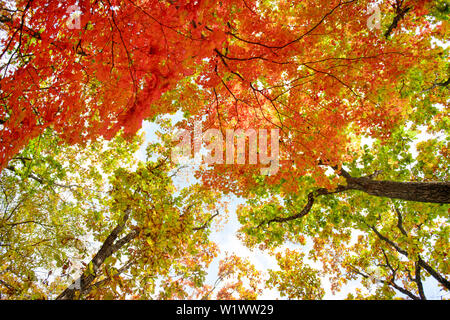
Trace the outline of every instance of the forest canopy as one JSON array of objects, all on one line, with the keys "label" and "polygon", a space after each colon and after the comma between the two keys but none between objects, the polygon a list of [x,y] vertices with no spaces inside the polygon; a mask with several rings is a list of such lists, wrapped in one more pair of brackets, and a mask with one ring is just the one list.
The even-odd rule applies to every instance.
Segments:
[{"label": "forest canopy", "polygon": [[[330,1],[308,0],[78,0],[0,0],[0,299],[258,299],[272,292],[281,298],[314,300],[344,292],[347,299],[446,299],[450,290],[449,237],[450,190],[449,171],[449,22],[450,2],[446,0],[334,0]],[[215,235],[233,220],[238,226],[237,238],[246,249],[270,256],[274,267],[260,268],[253,258],[221,250],[224,245]],[[174,159],[181,151],[185,158],[195,159],[194,165]],[[190,182],[183,180],[187,166]]]}]

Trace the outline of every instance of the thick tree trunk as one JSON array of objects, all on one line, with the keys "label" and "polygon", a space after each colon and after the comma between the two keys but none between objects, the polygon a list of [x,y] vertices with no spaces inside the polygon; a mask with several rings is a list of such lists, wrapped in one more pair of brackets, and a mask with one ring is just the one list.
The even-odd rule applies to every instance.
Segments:
[{"label": "thick tree trunk", "polygon": [[412,201],[432,203],[450,203],[450,182],[406,182],[384,181],[375,180],[365,177],[356,178],[348,176],[346,177],[348,188],[354,190],[359,190],[371,195],[381,197],[385,197]]}]

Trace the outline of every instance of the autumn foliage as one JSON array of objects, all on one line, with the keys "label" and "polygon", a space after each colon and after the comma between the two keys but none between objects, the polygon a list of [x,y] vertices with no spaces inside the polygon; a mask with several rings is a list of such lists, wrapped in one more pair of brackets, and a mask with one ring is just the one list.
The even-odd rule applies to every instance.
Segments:
[{"label": "autumn foliage", "polygon": [[[2,38],[2,51],[1,58],[7,61],[2,68],[1,90],[2,108],[0,117],[4,127],[1,134],[1,167],[31,139],[39,135],[45,128],[50,127],[58,133],[65,142],[77,143],[101,136],[111,138],[122,127],[126,133],[133,134],[142,126],[142,119],[171,111],[159,109],[154,103],[169,89],[173,89],[178,81],[193,71],[192,66],[209,56],[214,48],[219,47],[224,38],[223,33],[213,31],[218,28],[216,21],[210,17],[212,13],[208,1],[183,1],[175,5],[158,1],[67,1],[63,2],[49,1],[18,1],[16,10],[2,10],[2,28],[8,35]],[[67,9],[79,3],[80,12],[80,29],[66,25],[71,22]]]},{"label": "autumn foliage", "polygon": [[[62,299],[87,298],[152,298],[257,299],[263,283],[290,298],[319,299],[325,296],[319,276],[328,275],[333,293],[359,276],[367,289],[378,282],[377,293],[364,297],[392,299],[397,291],[412,299],[425,298],[422,281],[425,272],[448,291],[448,224],[449,185],[448,180],[449,147],[441,135],[448,135],[448,94],[449,76],[448,53],[448,1],[393,0],[377,2],[366,0],[223,0],[70,0],[65,2],[46,0],[0,1],[0,163],[3,215],[0,221],[0,258],[19,263],[0,265],[1,292],[15,298],[57,297]],[[260,164],[202,166],[195,174],[202,181],[179,191],[172,182],[179,170],[170,161],[170,151],[174,143],[170,125],[161,121],[160,143],[148,146],[145,163],[133,160],[141,142],[138,133],[145,120],[154,121],[179,110],[185,115],[177,128],[192,129],[193,121],[202,119],[204,129],[278,129],[280,134],[280,167],[275,175],[260,175]],[[267,279],[248,260],[232,255],[220,262],[216,285],[205,285],[206,270],[219,251],[208,236],[219,212],[221,191],[245,197],[246,203],[237,209],[241,238],[248,247],[268,251],[278,260],[279,270],[271,270]],[[60,276],[48,274],[44,288],[21,276],[43,266],[47,270],[60,267]],[[83,286],[75,290],[64,276],[75,271],[72,260],[84,261],[78,274]],[[313,248],[308,254],[296,250],[276,251],[288,242]],[[86,233],[101,244],[98,251],[82,246]],[[307,259],[322,265],[322,272],[308,265]],[[348,298],[363,298],[359,291]],[[131,272],[132,278],[124,279],[124,272]],[[31,259],[37,247],[39,258]],[[427,136],[418,143],[417,135]]]}]

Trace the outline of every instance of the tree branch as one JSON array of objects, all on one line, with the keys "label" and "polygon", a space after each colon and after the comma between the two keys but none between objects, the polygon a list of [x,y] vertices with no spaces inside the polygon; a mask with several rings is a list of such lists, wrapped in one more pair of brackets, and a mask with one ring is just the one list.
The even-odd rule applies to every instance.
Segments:
[{"label": "tree branch", "polygon": [[257,227],[260,227],[265,224],[269,225],[272,223],[277,222],[281,223],[301,218],[309,213],[314,203],[316,197],[323,195],[327,195],[342,192],[349,189],[345,186],[339,185],[334,191],[330,191],[325,188],[321,188],[316,190],[309,193],[307,197],[308,198],[307,203],[302,210],[298,213],[294,215],[287,217],[277,217],[270,220],[261,222]]},{"label": "tree branch", "polygon": [[209,218],[202,226],[193,228],[194,231],[198,231],[206,228],[209,223],[217,216],[219,215],[219,213],[217,210],[216,213]]},{"label": "tree branch", "polygon": [[[448,290],[450,290],[450,282],[435,270],[427,263],[422,259],[419,254],[418,259],[418,264],[423,268],[434,278]],[[394,242],[381,234],[374,226],[371,226],[366,223],[367,226],[374,231],[377,236],[382,240],[389,244],[392,247],[398,252],[407,257],[409,256],[407,252],[401,248]]]},{"label": "tree branch", "polygon": [[403,226],[403,221],[401,213],[399,209],[394,205],[393,204],[394,209],[397,214],[397,227],[404,236],[408,236],[407,232],[406,231]]},{"label": "tree branch", "polygon": [[403,182],[384,180],[374,180],[372,175],[364,177],[352,177],[348,172],[343,169],[338,170],[337,166],[331,166],[338,174],[346,179],[348,190],[357,190],[362,191],[370,195],[380,197],[385,197],[393,199],[399,199],[403,200],[430,203],[450,203],[450,182],[433,181],[427,182]]},{"label": "tree branch", "polygon": [[448,290],[450,290],[450,281],[445,278],[440,274],[436,271],[427,263],[419,256],[418,258],[419,258],[418,262],[420,266],[424,269],[441,284]]},{"label": "tree branch", "polygon": [[351,269],[354,273],[359,275],[366,279],[368,278],[372,278],[379,282],[389,286],[391,286],[400,292],[406,295],[412,299],[415,300],[420,300],[420,298],[416,296],[408,290],[404,288],[401,287],[395,283],[395,274],[393,277],[390,281],[375,279],[374,277],[364,273],[352,265],[349,265]]},{"label": "tree branch", "polygon": [[419,294],[422,300],[426,300],[426,297],[424,292],[423,285],[420,274],[421,268],[420,264],[416,261],[415,264],[415,277],[414,279],[417,285]]},{"label": "tree branch", "polygon": [[82,291],[82,295],[86,295],[91,292],[94,288],[99,288],[106,284],[107,283],[112,280],[112,278],[121,274],[127,270],[128,268],[132,266],[132,264],[136,261],[132,260],[131,260],[119,269],[117,271],[113,276],[110,276],[91,285],[84,290]]},{"label": "tree branch", "polygon": [[408,12],[413,8],[409,7],[401,8],[399,4],[396,9],[396,15],[393,20],[393,21],[386,31],[384,35],[386,39],[389,38],[389,37],[393,31],[395,29],[398,27],[398,23],[402,20],[407,12]]}]

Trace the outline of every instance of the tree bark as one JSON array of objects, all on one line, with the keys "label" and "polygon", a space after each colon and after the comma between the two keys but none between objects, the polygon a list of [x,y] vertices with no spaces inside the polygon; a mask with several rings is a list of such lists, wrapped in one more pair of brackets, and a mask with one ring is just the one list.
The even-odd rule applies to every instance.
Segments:
[{"label": "tree bark", "polygon": [[348,175],[342,175],[347,179],[348,188],[351,190],[359,190],[373,196],[384,197],[409,201],[425,202],[430,203],[442,203],[446,204],[450,203],[450,182],[407,182],[385,181],[380,181],[365,177],[355,178]]}]

